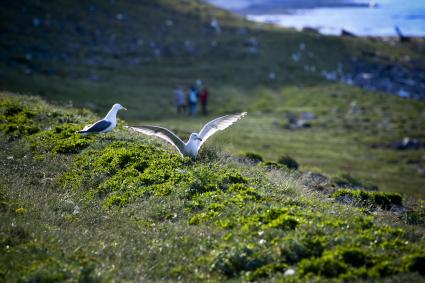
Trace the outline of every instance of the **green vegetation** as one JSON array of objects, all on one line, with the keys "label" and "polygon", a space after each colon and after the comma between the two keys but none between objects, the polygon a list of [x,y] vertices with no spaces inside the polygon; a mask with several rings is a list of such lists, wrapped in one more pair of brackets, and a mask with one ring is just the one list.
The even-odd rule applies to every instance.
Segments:
[{"label": "green vegetation", "polygon": [[[377,282],[422,282],[425,251],[424,230],[425,219],[424,190],[425,148],[398,150],[393,145],[408,136],[424,143],[425,104],[324,79],[321,71],[341,70],[346,73],[352,71],[353,58],[362,63],[383,66],[397,65],[410,70],[425,65],[425,58],[419,45],[367,39],[329,37],[255,24],[199,1],[145,0],[142,4],[131,1],[93,1],[77,4],[60,1],[13,1],[0,11],[2,28],[0,44],[0,88],[15,92],[37,94],[48,100],[49,104],[35,97],[0,91],[0,281],[11,282],[209,281],[334,282],[368,281]],[[184,138],[216,115],[248,110],[249,115],[231,128],[212,137],[202,148],[196,161],[180,157],[172,147],[160,141],[126,130],[121,120],[114,132],[103,135],[81,135],[74,132],[99,118],[89,111],[72,107],[86,107],[103,114],[117,101],[130,110],[121,116],[131,125],[148,123],[166,126]],[[187,87],[199,78],[205,82],[210,92],[209,117],[192,118],[175,114],[171,91],[177,84]],[[214,17],[220,21],[222,32],[217,34],[209,24]],[[300,53],[299,61],[291,59],[294,53]],[[306,71],[306,66],[314,66],[316,71]]]},{"label": "green vegetation", "polygon": [[[357,200],[351,205],[342,205],[322,193],[314,193],[302,184],[300,173],[282,166],[272,167],[250,164],[209,148],[196,162],[181,157],[175,151],[165,149],[159,144],[120,127],[105,137],[99,136],[82,137],[73,132],[87,122],[79,110],[63,109],[47,105],[42,100],[3,93],[0,111],[4,116],[10,104],[34,114],[23,124],[33,124],[40,129],[38,133],[22,135],[19,139],[11,132],[1,131],[2,157],[0,196],[0,279],[7,281],[81,281],[100,282],[114,280],[122,280],[217,281],[233,280],[237,281],[280,280],[293,282],[333,280],[339,282],[362,280],[404,280],[418,282],[422,280],[425,243],[423,239],[423,222],[412,220],[412,212],[418,217],[423,211],[422,203],[410,205],[409,210],[396,215],[373,207],[377,206],[387,209],[394,204],[405,204],[400,195],[356,190],[354,179],[334,194],[334,199],[347,194]],[[81,140],[85,142],[82,148],[77,140]],[[366,206],[357,207],[357,202]]]},{"label": "green vegetation", "polygon": [[[409,43],[387,42],[362,38],[340,38],[276,28],[268,25],[258,25],[199,1],[147,0],[140,4],[125,0],[106,3],[98,0],[79,5],[65,1],[49,1],[41,3],[30,1],[13,3],[0,11],[0,22],[6,27],[2,33],[0,44],[1,89],[23,93],[37,94],[55,103],[91,108],[102,115],[117,101],[128,107],[129,111],[119,114],[133,124],[159,124],[175,130],[186,137],[188,129],[198,130],[206,120],[218,115],[247,110],[250,114],[230,133],[225,132],[214,138],[217,147],[233,154],[244,152],[257,152],[267,161],[277,162],[279,157],[288,155],[296,160],[301,170],[317,171],[333,176],[349,174],[355,178],[378,186],[381,191],[397,192],[414,197],[423,197],[425,149],[402,151],[394,150],[392,144],[408,136],[423,142],[425,138],[423,129],[425,104],[365,90],[323,78],[322,71],[353,72],[353,58],[363,64],[383,67],[396,65],[418,73],[417,67],[425,65],[422,47],[414,42]],[[202,119],[193,119],[176,115],[173,103],[172,91],[177,84],[187,88],[198,78],[204,81],[210,92],[209,110],[212,116]],[[6,127],[17,136],[41,130],[29,124],[24,128],[17,129],[14,120],[28,119],[24,111],[2,127]],[[78,151],[87,145],[88,140],[79,139],[73,147],[57,145],[57,151]],[[305,122],[301,128],[293,128],[287,117],[296,117],[298,123],[305,112],[314,118]],[[217,34],[210,25],[212,18],[219,19],[222,32]],[[293,53],[301,54],[298,62],[292,59]],[[306,71],[305,66],[314,66],[316,71]],[[275,73],[275,79],[268,78],[270,73]]]},{"label": "green vegetation", "polygon": [[392,205],[402,205],[402,198],[400,194],[394,193],[374,192],[370,192],[359,190],[341,189],[332,195],[336,198],[340,198],[345,196],[350,198],[352,202],[357,202],[363,205],[368,206],[380,207],[384,209],[390,209]]}]

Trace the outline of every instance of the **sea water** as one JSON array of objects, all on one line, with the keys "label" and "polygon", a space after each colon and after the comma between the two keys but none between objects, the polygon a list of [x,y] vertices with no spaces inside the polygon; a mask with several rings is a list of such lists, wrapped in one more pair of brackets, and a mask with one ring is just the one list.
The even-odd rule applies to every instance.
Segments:
[{"label": "sea water", "polygon": [[357,35],[364,36],[392,36],[396,35],[395,26],[399,27],[403,34],[409,36],[425,36],[425,0],[378,0],[376,1],[370,1],[370,6],[360,7],[346,7],[322,8],[299,10],[288,10],[288,13],[282,14],[265,14],[247,15],[247,18],[254,21],[270,23],[285,27],[290,27],[300,29],[307,27],[316,28],[320,33],[327,34],[339,35],[343,29]]}]

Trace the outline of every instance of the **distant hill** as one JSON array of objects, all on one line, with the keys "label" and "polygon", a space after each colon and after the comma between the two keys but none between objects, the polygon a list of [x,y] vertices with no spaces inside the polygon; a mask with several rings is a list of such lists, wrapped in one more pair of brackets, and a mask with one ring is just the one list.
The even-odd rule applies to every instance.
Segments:
[{"label": "distant hill", "polygon": [[[182,85],[186,88],[199,78],[205,81],[221,99],[227,96],[219,90],[227,87],[249,89],[256,86],[274,87],[297,85],[323,84],[333,80],[353,83],[368,88],[375,87],[387,91],[387,77],[391,83],[388,92],[397,93],[401,87],[413,96],[421,92],[421,84],[410,84],[421,79],[424,59],[419,48],[414,44],[386,43],[363,39],[357,40],[322,36],[314,33],[302,33],[249,22],[241,17],[210,5],[202,1],[170,0],[118,1],[93,1],[88,2],[27,0],[11,2],[0,11],[0,88],[15,91],[36,93],[53,101],[60,101],[104,111],[119,98],[124,103],[130,103],[139,107],[139,114],[133,118],[156,118],[156,114],[140,106],[137,101],[143,100],[149,110],[155,105],[162,105],[166,116],[174,111],[169,105],[171,90],[177,85]],[[370,80],[363,80],[363,73],[376,75]],[[215,20],[218,25],[211,24]]]}]

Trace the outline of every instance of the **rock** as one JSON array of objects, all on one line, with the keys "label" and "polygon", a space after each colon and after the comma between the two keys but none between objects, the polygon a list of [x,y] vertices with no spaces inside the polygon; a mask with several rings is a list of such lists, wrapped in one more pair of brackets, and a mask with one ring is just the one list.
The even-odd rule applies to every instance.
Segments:
[{"label": "rock", "polygon": [[304,32],[314,33],[315,34],[320,35],[320,33],[318,29],[310,27],[305,27],[301,30]]},{"label": "rock", "polygon": [[326,187],[326,184],[327,186],[329,182],[329,178],[319,173],[316,173],[309,171],[303,177],[302,181],[305,186],[316,190],[320,190]]},{"label": "rock", "polygon": [[361,72],[360,77],[365,80],[369,80],[373,78],[373,75],[370,73],[362,73]]},{"label": "rock", "polygon": [[425,167],[423,166],[417,166],[416,169],[417,173],[421,175],[424,175],[425,177]]},{"label": "rock", "polygon": [[41,19],[38,18],[34,18],[32,21],[34,27],[39,27],[41,24]]},{"label": "rock", "polygon": [[300,60],[301,56],[299,53],[293,53],[291,56],[291,58],[294,62],[298,62]]},{"label": "rock", "polygon": [[402,97],[403,98],[408,98],[410,97],[410,93],[407,91],[403,89],[400,89],[398,92],[398,96]]},{"label": "rock", "polygon": [[126,19],[126,16],[125,15],[121,13],[117,13],[115,17],[117,19],[115,20],[122,21]]},{"label": "rock", "polygon": [[316,117],[314,113],[308,112],[302,112],[300,115],[300,119],[306,120],[309,121],[314,120]]},{"label": "rock", "polygon": [[221,33],[221,29],[219,21],[215,18],[213,18],[210,23],[210,26],[214,29],[217,34]]},{"label": "rock", "polygon": [[78,205],[77,204],[74,208],[73,213],[71,214],[76,215],[80,213],[80,209]]},{"label": "rock", "polygon": [[406,137],[401,141],[397,141],[393,144],[393,148],[399,150],[416,150],[421,148],[422,146],[421,142],[416,139],[408,138],[410,137]]},{"label": "rock", "polygon": [[287,277],[287,276],[291,276],[295,275],[295,270],[291,268],[287,269],[284,273],[284,276]]},{"label": "rock", "polygon": [[336,72],[330,71],[332,72],[330,72],[323,70],[321,73],[322,76],[327,80],[336,80],[337,76]]},{"label": "rock", "polygon": [[399,38],[399,41],[402,42],[409,42],[411,41],[410,37],[408,37],[404,35],[403,34],[401,30],[398,26],[395,26],[395,30]]},{"label": "rock", "polygon": [[353,37],[357,37],[356,36],[355,34],[344,29],[342,29],[341,32],[341,36]]},{"label": "rock", "polygon": [[391,212],[399,216],[402,216],[407,210],[406,208],[400,205],[393,204],[390,209]]},{"label": "rock", "polygon": [[355,101],[351,101],[349,105],[348,115],[349,114],[355,114],[359,113],[359,109],[360,110],[358,106],[357,107],[357,102]]},{"label": "rock", "polygon": [[344,195],[337,197],[335,200],[340,203],[345,204],[346,204],[350,205],[354,203],[354,201],[353,197],[352,197],[348,195]]}]

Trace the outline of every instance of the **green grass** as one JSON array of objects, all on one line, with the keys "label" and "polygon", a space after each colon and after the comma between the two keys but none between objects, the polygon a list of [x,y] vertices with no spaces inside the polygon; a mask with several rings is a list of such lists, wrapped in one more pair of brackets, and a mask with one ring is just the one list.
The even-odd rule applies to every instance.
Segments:
[{"label": "green grass", "polygon": [[[369,193],[379,205],[384,196],[390,197],[390,203],[409,205],[408,211],[398,216],[372,205],[352,206],[339,204],[334,197],[305,186],[303,173],[281,167],[273,169],[267,166],[247,164],[210,146],[202,151],[199,159],[194,162],[157,142],[140,136],[121,127],[106,136],[82,137],[78,134],[67,134],[69,127],[76,128],[84,126],[91,114],[79,110],[58,108],[47,104],[39,99],[2,93],[0,109],[3,119],[30,112],[32,117],[21,121],[20,125],[33,124],[41,130],[36,133],[26,133],[18,137],[1,130],[1,137],[0,204],[0,278],[6,282],[25,281],[136,281],[142,279],[148,281],[256,281],[261,280],[298,282],[332,280],[336,282],[367,280],[390,282],[403,280],[419,282],[424,279],[421,275],[424,255],[423,226],[423,208],[421,203],[410,203],[397,195]],[[288,277],[283,275],[289,268],[296,273]],[[86,142],[84,147],[74,146],[80,139]],[[353,184],[358,185],[356,180],[345,177]],[[57,145],[68,150],[58,151]],[[69,124],[61,123],[65,118]]]},{"label": "green grass", "polygon": [[[102,115],[117,101],[130,109],[118,115],[133,124],[159,124],[178,130],[179,134],[188,135],[189,129],[198,130],[207,119],[191,119],[175,115],[172,91],[177,84],[186,88],[200,77],[210,89],[210,118],[237,111],[249,111],[248,118],[229,132],[213,138],[223,149],[232,153],[257,152],[269,161],[275,161],[286,154],[296,159],[302,170],[319,171],[329,175],[350,174],[359,179],[378,185],[380,190],[398,192],[415,197],[423,197],[424,176],[421,170],[425,165],[423,160],[424,150],[399,152],[391,149],[391,144],[408,136],[424,141],[423,131],[425,104],[359,89],[323,79],[319,72],[336,70],[340,64],[345,72],[351,72],[351,57],[370,64],[399,65],[409,69],[424,65],[425,59],[416,43],[405,44],[360,38],[355,39],[323,36],[250,23],[237,16],[197,1],[149,1],[141,5],[126,0],[114,4],[97,1],[83,5],[74,5],[65,1],[59,1],[36,4],[30,1],[12,4],[0,12],[0,18],[6,28],[0,43],[1,58],[0,88],[20,93],[37,94],[58,105],[70,104],[91,109]],[[298,115],[303,112],[312,112],[318,118],[310,122],[311,129],[287,130],[286,112]],[[219,18],[223,32],[217,35],[209,25],[212,18]],[[259,43],[258,53],[252,55],[248,42],[254,36]],[[185,41],[190,41],[195,47],[196,52],[192,54],[184,48]],[[151,43],[160,47],[163,52],[159,58],[155,57]],[[304,72],[304,65],[315,65],[317,72]],[[294,62],[290,56],[297,51],[301,54],[300,62]],[[42,24],[38,27],[29,24],[35,18],[41,18]],[[40,130],[28,125],[22,132]],[[115,19],[119,12],[127,18],[122,21]],[[276,74],[276,80],[268,80],[270,71]],[[140,60],[139,64],[128,63],[134,59]],[[10,123],[9,131],[17,131]],[[305,50],[300,50],[300,44],[305,44]],[[30,74],[24,74],[27,69],[32,70]]]},{"label": "green grass", "polygon": [[[348,174],[378,186],[381,191],[399,192],[407,196],[423,197],[424,176],[416,171],[417,166],[423,166],[422,157],[425,153],[424,149],[403,151],[393,149],[393,143],[407,137],[424,138],[422,126],[425,122],[422,114],[425,109],[425,103],[409,101],[379,93],[368,93],[356,88],[340,85],[317,87],[289,88],[268,92],[269,99],[263,107],[253,106],[247,117],[227,131],[218,134],[212,138],[211,142],[225,150],[237,154],[245,152],[257,152],[265,159],[275,161],[286,154],[292,157],[300,164],[300,169],[304,171],[311,170],[333,175]],[[158,121],[158,124],[175,130],[186,138],[189,131],[198,131],[206,119],[200,121],[187,118],[173,119]],[[302,129],[289,129],[286,117],[288,111],[297,115],[303,112],[312,112],[317,118],[311,121],[311,127]],[[353,113],[350,106],[354,101],[356,105]],[[274,106],[274,111],[267,110]],[[258,101],[263,98],[259,94]]]},{"label": "green grass", "polygon": [[[38,98],[1,92],[0,97],[0,281],[80,281],[87,282],[120,281],[271,281],[304,282],[339,281],[420,282],[423,263],[424,188],[424,149],[401,151],[394,150],[391,145],[407,136],[424,142],[425,104],[324,80],[319,72],[336,70],[340,64],[346,73],[352,71],[350,61],[353,56],[364,63],[402,66],[409,69],[425,66],[425,57],[416,44],[390,43],[371,39],[329,37],[254,24],[198,1],[147,0],[142,5],[131,1],[93,1],[89,4],[74,5],[68,1],[15,2],[0,10],[2,29],[0,44],[0,89],[17,93],[40,95],[51,104]],[[247,110],[249,115],[227,130],[216,134],[204,145],[196,162],[181,158],[172,147],[160,141],[127,131],[121,125],[158,124],[172,129],[185,138],[215,116]],[[210,89],[209,117],[189,118],[175,114],[172,91],[177,84],[187,87],[200,77]],[[73,132],[103,115],[117,101],[130,110],[119,114],[119,125],[113,133],[102,136],[82,136]],[[287,117],[290,113],[297,118],[305,111],[315,115],[307,128],[291,129]],[[209,26],[211,18],[219,18],[223,32],[217,35]],[[354,199],[353,206],[339,204],[336,199],[342,193]],[[281,161],[289,155],[299,166],[298,170],[290,170]],[[397,215],[386,209],[401,202],[408,210]],[[247,43],[254,36],[259,42],[258,54],[252,54]],[[326,181],[318,186],[307,171],[321,173]],[[161,47],[161,56],[156,58],[150,42]],[[197,50],[192,54],[183,47],[188,40]],[[301,52],[300,62],[294,62],[290,57],[294,52]],[[304,72],[304,65],[315,65],[317,72]],[[39,28],[31,24],[35,17],[43,20]],[[69,105],[93,109],[97,116],[87,110],[75,109]],[[115,19],[119,12],[127,17],[122,22]],[[270,71],[276,74],[276,80],[268,80]],[[293,276],[284,276],[287,270],[296,271]],[[252,159],[259,156],[264,160],[256,164]],[[364,192],[357,189],[376,189],[380,191]],[[307,47],[300,51],[302,42]]]}]

